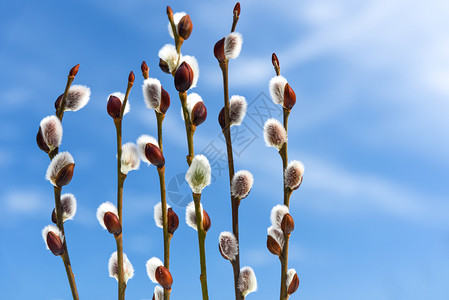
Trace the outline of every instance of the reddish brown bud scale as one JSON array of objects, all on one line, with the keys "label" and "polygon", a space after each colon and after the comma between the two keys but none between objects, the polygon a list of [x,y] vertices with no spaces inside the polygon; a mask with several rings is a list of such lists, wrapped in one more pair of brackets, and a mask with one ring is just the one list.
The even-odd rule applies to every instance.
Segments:
[{"label": "reddish brown bud scale", "polygon": [[283,106],[287,109],[291,110],[295,104],[296,102],[296,95],[294,91],[287,82],[284,89],[284,102]]},{"label": "reddish brown bud scale", "polygon": [[267,236],[267,247],[270,252],[275,255],[280,256],[282,252],[282,250],[279,244],[278,243],[272,236],[268,235]]},{"label": "reddish brown bud scale", "polygon": [[160,112],[163,114],[165,114],[168,109],[170,105],[170,97],[168,92],[161,86],[161,97]]},{"label": "reddish brown bud scale", "polygon": [[221,249],[220,242],[218,244],[218,248],[220,253],[225,260],[229,260],[229,257],[225,256]]},{"label": "reddish brown bud scale", "polygon": [[74,162],[63,167],[58,173],[55,179],[55,183],[57,187],[61,187],[66,185],[70,183],[72,179],[75,165]]},{"label": "reddish brown bud scale", "polygon": [[111,95],[109,98],[107,105],[107,111],[110,116],[114,119],[116,119],[120,118],[121,111],[121,107],[122,105],[121,101],[118,97]]},{"label": "reddish brown bud scale", "polygon": [[50,231],[47,233],[47,237],[46,239],[47,245],[51,252],[56,256],[58,256],[64,254],[64,249],[63,244],[61,240],[54,232]]},{"label": "reddish brown bud scale", "polygon": [[155,272],[155,277],[158,282],[164,289],[169,290],[170,290],[173,283],[173,279],[171,274],[168,269],[163,266],[158,266]]},{"label": "reddish brown bud scale", "polygon": [[41,128],[40,126],[38,132],[36,136],[36,141],[39,148],[43,151],[47,153],[51,150],[49,148],[48,146],[44,140]]},{"label": "reddish brown bud scale", "polygon": [[51,219],[54,224],[57,224],[57,219],[56,212],[55,208],[54,208],[51,215]]},{"label": "reddish brown bud scale", "polygon": [[220,39],[222,40],[217,41],[214,47],[214,55],[219,62],[225,61],[226,59],[224,48],[225,40],[225,38]]},{"label": "reddish brown bud scale", "polygon": [[174,18],[173,17],[173,11],[171,7],[169,6],[168,5],[166,11],[169,18],[170,19]]},{"label": "reddish brown bud scale", "polygon": [[284,216],[281,223],[281,228],[284,233],[285,234],[287,235],[291,233],[294,229],[294,220],[290,214],[288,213],[284,215]]},{"label": "reddish brown bud scale", "polygon": [[151,163],[160,168],[164,166],[165,164],[165,159],[160,148],[153,144],[149,143],[145,145],[145,155],[146,157]]},{"label": "reddish brown bud scale", "polygon": [[233,11],[234,13],[234,15],[239,16],[241,11],[240,3],[238,1],[235,6]]},{"label": "reddish brown bud scale", "polygon": [[173,210],[171,207],[170,207],[167,212],[168,222],[168,231],[171,235],[172,234],[175,232],[179,225],[179,219],[177,215]]},{"label": "reddish brown bud scale", "polygon": [[201,101],[201,102],[196,103],[192,110],[191,117],[191,123],[196,126],[198,126],[204,122],[206,120],[207,116],[207,110],[205,104],[204,106],[204,102]]},{"label": "reddish brown bud scale", "polygon": [[78,64],[72,68],[69,73],[69,77],[75,77],[77,74],[79,70],[80,65]]},{"label": "reddish brown bud scale", "polygon": [[225,127],[225,107],[223,107],[220,112],[218,117],[218,121],[222,129],[222,131]]},{"label": "reddish brown bud scale", "polygon": [[193,78],[194,76],[193,71],[189,64],[184,61],[178,68],[176,71],[174,78],[175,89],[176,88],[178,92],[183,93],[187,91],[191,86],[193,82]]},{"label": "reddish brown bud scale", "polygon": [[55,102],[55,108],[56,110],[59,109],[63,96],[63,94],[62,94],[59,96],[58,97]]},{"label": "reddish brown bud scale", "polygon": [[111,212],[106,212],[104,215],[103,220],[106,227],[109,233],[113,234],[117,236],[122,232],[122,227],[119,220],[117,215]]},{"label": "reddish brown bud scale", "polygon": [[272,53],[272,63],[275,68],[278,67],[280,67],[280,64],[276,54],[274,53]]},{"label": "reddish brown bud scale", "polygon": [[135,79],[135,75],[134,75],[133,71],[131,71],[128,77],[128,82],[132,84],[133,84]]},{"label": "reddish brown bud scale", "polygon": [[287,290],[288,295],[290,295],[297,291],[297,290],[299,286],[299,279],[297,274],[295,273],[291,282]]},{"label": "reddish brown bud scale", "polygon": [[178,24],[178,35],[184,39],[185,40],[187,40],[192,32],[193,26],[190,16],[187,14],[186,13],[181,19]]},{"label": "reddish brown bud scale", "polygon": [[160,58],[159,65],[160,68],[164,73],[171,74],[170,71],[168,64],[163,60],[161,59]]},{"label": "reddish brown bud scale", "polygon": [[144,60],[143,62],[142,60],[141,68],[142,74],[145,79],[147,79],[149,76],[149,68]]},{"label": "reddish brown bud scale", "polygon": [[210,228],[211,226],[211,221],[209,216],[207,212],[203,209],[203,228],[206,233]]}]

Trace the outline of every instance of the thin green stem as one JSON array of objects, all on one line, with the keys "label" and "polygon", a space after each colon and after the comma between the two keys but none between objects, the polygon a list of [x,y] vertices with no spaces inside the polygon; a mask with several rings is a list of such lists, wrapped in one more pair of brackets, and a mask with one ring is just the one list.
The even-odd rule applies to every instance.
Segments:
[{"label": "thin green stem", "polygon": [[205,249],[205,244],[206,232],[204,231],[202,217],[201,207],[200,203],[201,199],[201,194],[197,194],[193,193],[195,208],[197,227],[199,247],[200,257],[201,273],[200,278],[202,289],[202,300],[209,300],[208,294],[207,283],[206,262]]},{"label": "thin green stem", "polygon": [[162,128],[162,124],[165,117],[165,114],[160,113],[156,111],[155,112],[157,121],[157,125],[158,143],[159,147],[162,152],[163,152],[163,141]]},{"label": "thin green stem", "polygon": [[190,166],[192,161],[194,157],[194,148],[193,139],[194,133],[196,129],[196,126],[192,125],[190,119],[189,114],[187,108],[187,93],[185,92],[183,93],[179,93],[179,97],[181,101],[182,108],[185,124],[186,134],[188,146],[188,154],[186,157],[188,165]]},{"label": "thin green stem", "polygon": [[63,214],[61,204],[61,187],[54,187],[55,205],[56,214],[57,222],[57,226],[62,233],[64,237],[63,246],[64,250],[64,254],[61,255],[66,271],[70,286],[72,294],[74,300],[79,300],[79,298],[74,275],[71,266],[67,245],[64,228],[63,220],[62,216]]}]

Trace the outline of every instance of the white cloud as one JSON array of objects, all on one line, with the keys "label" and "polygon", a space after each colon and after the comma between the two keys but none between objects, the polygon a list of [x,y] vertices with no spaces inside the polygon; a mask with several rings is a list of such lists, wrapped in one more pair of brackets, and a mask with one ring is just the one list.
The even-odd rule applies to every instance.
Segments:
[{"label": "white cloud", "polygon": [[10,214],[23,216],[26,215],[26,216],[42,212],[49,206],[45,204],[44,197],[45,199],[45,195],[38,191],[28,189],[22,190],[18,189],[14,189],[6,193],[3,197],[4,201],[3,200],[4,205],[3,210]]}]

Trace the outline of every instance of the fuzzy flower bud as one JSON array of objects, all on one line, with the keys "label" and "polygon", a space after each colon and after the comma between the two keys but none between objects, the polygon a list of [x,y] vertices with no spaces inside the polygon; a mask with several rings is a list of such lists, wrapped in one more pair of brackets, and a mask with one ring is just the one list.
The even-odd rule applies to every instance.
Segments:
[{"label": "fuzzy flower bud", "polygon": [[156,165],[157,167],[161,167],[165,164],[165,160],[163,155],[160,149],[159,149],[157,140],[153,137],[148,135],[141,135],[137,141],[137,146],[141,159],[149,165],[152,164]]},{"label": "fuzzy flower bud", "polygon": [[192,85],[191,83],[190,89],[194,88],[198,85],[197,84],[199,77],[199,67],[198,62],[194,56],[185,55],[187,56],[181,56],[180,64],[182,64],[182,62],[186,62],[191,68],[193,73]]},{"label": "fuzzy flower bud", "polygon": [[168,220],[168,230],[169,234],[173,234],[175,232],[179,225],[179,219],[177,215],[173,210],[172,208],[168,208],[167,214]]},{"label": "fuzzy flower bud", "polygon": [[294,220],[292,216],[288,213],[284,215],[284,216],[281,223],[281,230],[282,230],[284,234],[289,235],[294,229]]},{"label": "fuzzy flower bud", "polygon": [[238,57],[240,53],[242,47],[243,39],[241,34],[236,32],[231,33],[225,37],[224,46],[224,51],[226,59],[234,59]]},{"label": "fuzzy flower bud", "polygon": [[[197,227],[196,214],[194,201],[190,202],[186,208],[186,221],[187,225],[196,230],[198,230]],[[200,202],[201,215],[203,223],[203,228],[206,232],[210,229],[211,225],[210,217],[209,216],[206,211],[202,208],[202,204]]]},{"label": "fuzzy flower bud", "polygon": [[247,103],[244,96],[233,95],[230,100],[229,115],[230,126],[231,125],[240,125],[242,122],[247,110]]},{"label": "fuzzy flower bud", "polygon": [[283,126],[280,122],[273,118],[267,120],[264,126],[264,138],[265,142],[268,147],[274,147],[278,149],[279,151],[283,146],[286,141],[287,143],[287,134],[284,127]]},{"label": "fuzzy flower bud", "polygon": [[164,291],[162,287],[158,285],[156,287],[155,285],[154,292],[152,300],[163,300],[164,295]]},{"label": "fuzzy flower bud", "polygon": [[174,45],[170,44],[166,44],[159,50],[158,55],[160,59],[159,65],[162,71],[166,73],[171,73],[176,69],[178,61],[178,54],[176,49]]},{"label": "fuzzy flower bud", "polygon": [[254,180],[252,174],[248,171],[245,170],[241,170],[234,174],[231,184],[231,194],[235,197],[242,199],[246,198],[251,190]]},{"label": "fuzzy flower bud", "polygon": [[241,268],[238,280],[238,287],[239,289],[242,293],[245,298],[249,293],[254,292],[257,290],[257,280],[254,272],[252,268],[248,266],[244,266],[246,267]]},{"label": "fuzzy flower bud", "polygon": [[186,14],[182,17],[177,25],[177,27],[178,35],[185,40],[187,40],[192,32],[193,26],[190,16]]},{"label": "fuzzy flower bud", "polygon": [[[155,225],[160,228],[163,228],[163,222],[162,207],[162,203],[160,202],[154,206],[154,217]],[[169,204],[166,204],[167,208],[167,210],[171,207]]]},{"label": "fuzzy flower bud", "polygon": [[[121,111],[123,102],[126,95],[120,92],[116,92],[108,96],[107,109],[108,113],[111,117],[115,119],[120,118]],[[125,109],[123,113],[123,115],[127,114],[130,110],[130,106],[129,101],[127,101]]]},{"label": "fuzzy flower bud", "polygon": [[203,189],[210,184],[211,178],[211,169],[210,164],[207,158],[203,155],[196,155],[193,159],[191,164],[186,174],[185,178],[191,188],[193,193],[197,194],[201,194]]},{"label": "fuzzy flower bud", "polygon": [[272,78],[269,84],[269,89],[272,100],[275,104],[281,104],[284,108],[288,109],[292,109],[296,102],[296,94],[290,86],[287,81],[283,76],[279,75]]},{"label": "fuzzy flower bud", "polygon": [[173,282],[173,278],[168,269],[164,267],[162,261],[155,257],[154,257],[150,259],[149,259],[146,264],[147,273],[152,282],[157,283],[158,283],[165,289],[170,290]]},{"label": "fuzzy flower bud", "polygon": [[[80,85],[72,85],[69,90],[66,98],[64,107],[64,111],[77,111],[85,106],[89,102],[91,93],[90,89],[86,86]],[[62,94],[55,104],[56,109],[61,105]]]},{"label": "fuzzy flower bud", "polygon": [[130,143],[127,143],[122,146],[121,165],[121,173],[126,175],[129,171],[138,169],[140,165],[140,158],[138,152],[137,147],[134,143],[128,142]]},{"label": "fuzzy flower bud", "polygon": [[273,226],[270,226],[267,230],[267,247],[270,252],[275,255],[281,255],[283,246],[284,246],[284,236],[283,232],[279,229]]},{"label": "fuzzy flower bud", "polygon": [[[74,195],[69,193],[68,193],[61,195],[61,206],[63,223],[64,221],[73,219],[77,209],[77,204],[76,199]],[[52,217],[52,222],[56,224],[57,222],[56,210],[54,209],[53,208]]]},{"label": "fuzzy flower bud", "polygon": [[63,241],[64,243],[64,237],[61,231],[56,226],[52,225],[47,225],[42,231],[42,235],[48,249],[56,256],[62,255],[64,252]]},{"label": "fuzzy flower bud", "polygon": [[174,82],[176,90],[181,93],[186,92],[192,86],[193,78],[193,73],[192,69],[189,65],[189,64],[184,61],[178,68],[176,71],[174,78]]},{"label": "fuzzy flower bud", "polygon": [[231,261],[235,260],[236,257],[238,253],[238,243],[233,233],[229,232],[222,232],[219,237],[219,250],[222,256],[226,259]]},{"label": "fuzzy flower bud", "polygon": [[[118,282],[118,261],[117,252],[114,252],[111,256],[109,260],[108,268],[109,270],[109,276],[115,278]],[[123,254],[123,265],[124,279],[125,283],[134,276],[134,269],[127,256],[124,252]]]},{"label": "fuzzy flower bud", "polygon": [[53,150],[58,147],[61,143],[63,130],[62,125],[59,119],[55,116],[48,116],[41,120],[39,130],[36,138],[39,148],[47,153]]},{"label": "fuzzy flower bud", "polygon": [[[178,34],[179,34],[179,26],[178,26],[181,20],[187,14],[184,12],[178,12],[174,14],[173,15],[173,21]],[[174,37],[174,36],[171,24],[170,25],[170,21],[168,24],[168,28],[169,34],[173,39]]]},{"label": "fuzzy flower bud", "polygon": [[159,80],[154,78],[145,79],[142,87],[143,91],[144,98],[147,108],[151,109],[155,109],[157,112],[165,114],[170,105],[170,99],[169,95],[162,87]]},{"label": "fuzzy flower bud", "polygon": [[289,269],[287,272],[287,276],[286,283],[288,296],[294,293],[298,289],[299,285],[299,279],[296,271],[294,270],[296,269]]},{"label": "fuzzy flower bud", "polygon": [[[186,104],[189,115],[190,120],[193,125],[198,126],[203,123],[206,119],[207,117],[207,110],[202,99],[199,95],[195,93],[192,93],[187,96],[187,102]],[[184,116],[182,110],[181,109],[181,115],[184,120]]]},{"label": "fuzzy flower bud", "polygon": [[47,170],[46,175],[46,179],[50,181],[55,187],[61,187],[65,185],[69,184],[72,179],[74,170],[74,166],[75,166],[73,158],[69,152],[61,152],[54,157],[51,162]]},{"label": "fuzzy flower bud", "polygon": [[304,172],[304,165],[299,161],[294,160],[290,162],[285,170],[285,186],[288,187],[293,190],[297,189],[300,185],[302,181]]},{"label": "fuzzy flower bud", "polygon": [[289,208],[285,205],[277,205],[272,208],[270,218],[272,226],[273,226],[278,229],[282,229],[281,228],[282,221],[285,215],[289,213]]},{"label": "fuzzy flower bud", "polygon": [[100,224],[103,228],[108,230],[108,232],[115,235],[119,235],[122,231],[122,229],[118,216],[117,208],[110,202],[104,202],[98,207],[96,216]]}]

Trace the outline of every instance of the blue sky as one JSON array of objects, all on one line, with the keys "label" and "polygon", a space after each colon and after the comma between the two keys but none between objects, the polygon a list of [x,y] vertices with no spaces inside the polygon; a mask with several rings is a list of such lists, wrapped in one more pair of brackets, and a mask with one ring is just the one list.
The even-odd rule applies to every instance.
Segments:
[{"label": "blue sky", "polygon": [[[265,147],[257,114],[268,94],[268,81],[274,75],[270,58],[275,51],[281,62],[282,72],[296,92],[298,101],[291,114],[289,125],[289,157],[303,162],[306,168],[303,186],[292,195],[291,209],[296,225],[290,244],[290,266],[297,270],[302,284],[292,299],[449,299],[449,187],[447,173],[449,169],[448,115],[449,107],[449,5],[443,1],[368,0],[268,1],[242,1],[242,13],[237,30],[243,34],[244,42],[241,56],[230,63],[230,91],[246,97],[250,105],[244,125],[251,140],[236,156],[236,169],[248,169],[254,174],[255,184],[249,197],[241,204],[241,264],[253,266],[258,279],[259,291],[247,297],[253,299],[276,299],[279,289],[279,262],[265,247],[270,209],[282,200],[281,161],[274,149]],[[91,0],[74,2],[50,1],[5,1],[0,4],[0,96],[2,106],[0,122],[0,227],[3,233],[0,251],[0,292],[5,299],[70,299],[70,292],[62,262],[46,249],[39,231],[50,222],[49,217],[54,204],[51,185],[43,179],[49,160],[34,144],[40,119],[53,113],[53,102],[63,91],[68,70],[77,63],[82,64],[75,83],[89,86],[92,91],[90,104],[77,113],[65,113],[62,149],[70,151],[76,161],[75,179],[63,191],[74,193],[78,201],[78,212],[73,221],[65,222],[68,245],[81,299],[115,299],[117,282],[107,275],[107,261],[115,246],[113,238],[102,229],[95,218],[96,209],[103,201],[115,201],[115,134],[113,122],[106,112],[106,98],[111,92],[124,91],[130,69],[138,75],[130,97],[131,111],[124,119],[124,142],[135,141],[140,134],[156,135],[154,113],[145,108],[141,91],[140,63],[144,58],[150,67],[150,76],[159,78],[171,96],[172,104],[164,121],[167,182],[185,172],[186,140],[172,77],[159,71],[157,53],[164,44],[173,42],[167,33],[166,4],[140,0],[108,1]],[[208,109],[208,120],[194,134],[197,154],[212,144],[225,151],[216,117],[223,104],[221,73],[212,52],[214,43],[230,31],[233,1],[181,1],[170,3],[174,10],[190,13],[194,26],[193,33],[183,46],[183,53],[196,56],[200,66],[199,86],[193,90],[202,96]],[[151,299],[154,285],[146,275],[145,262],[152,256],[162,257],[162,231],[154,225],[152,207],[158,202],[159,186],[156,169],[142,165],[140,170],[131,172],[125,182],[124,205],[124,249],[135,269],[135,277],[128,282],[127,299]],[[233,299],[232,266],[217,252],[218,233],[231,229],[227,174],[216,171],[214,183],[203,191],[203,204],[213,222],[207,237],[208,275],[211,299]],[[172,299],[200,299],[199,265],[196,233],[182,221],[172,241],[171,271],[174,277]],[[184,221],[183,203],[172,203],[175,210]]]}]

